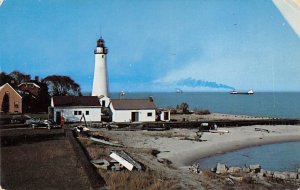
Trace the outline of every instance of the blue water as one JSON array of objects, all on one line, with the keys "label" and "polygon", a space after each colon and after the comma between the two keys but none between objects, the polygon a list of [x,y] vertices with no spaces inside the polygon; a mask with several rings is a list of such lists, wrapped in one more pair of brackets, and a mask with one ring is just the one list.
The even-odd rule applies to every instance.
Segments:
[{"label": "blue water", "polygon": [[300,168],[300,142],[290,142],[288,143],[272,144],[255,147],[247,148],[236,151],[230,152],[225,154],[219,155],[214,156],[203,159],[197,161],[202,169],[208,169],[216,166],[216,163],[223,163],[229,166],[238,166],[243,167],[246,163],[246,165],[255,164],[259,163],[263,169],[275,171],[297,171],[298,168]]},{"label": "blue water", "polygon": [[[146,93],[128,93],[122,98],[146,98],[149,96],[153,97],[157,106],[162,108],[169,107],[176,107],[177,104],[184,102],[188,103],[190,109],[198,108],[201,109],[207,109],[211,112],[234,114],[238,114],[256,116],[266,116],[280,118],[295,118],[300,119],[300,92],[258,92],[253,95],[232,95],[228,93],[224,92],[195,92],[173,93],[161,93],[150,92]],[[112,93],[111,96],[113,98],[119,98],[119,95],[116,93]]]}]

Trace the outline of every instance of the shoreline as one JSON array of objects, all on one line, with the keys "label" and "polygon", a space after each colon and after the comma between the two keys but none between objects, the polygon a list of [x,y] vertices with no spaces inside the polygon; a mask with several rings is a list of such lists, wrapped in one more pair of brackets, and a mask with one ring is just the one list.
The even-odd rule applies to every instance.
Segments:
[{"label": "shoreline", "polygon": [[204,160],[209,158],[212,157],[225,154],[244,149],[250,148],[254,148],[267,145],[271,145],[278,144],[287,143],[300,142],[300,141],[298,138],[295,140],[291,140],[275,142],[269,142],[271,143],[267,142],[262,144],[258,144],[253,146],[247,146],[239,148],[226,151],[222,153],[218,153],[210,155],[204,157],[200,157],[200,158],[193,162],[191,163],[194,163],[198,161],[199,160]]},{"label": "shoreline", "polygon": [[[179,168],[182,167],[190,166],[198,160],[203,159],[219,154],[223,154],[237,150],[251,147],[288,142],[300,141],[300,126],[245,126],[247,127],[231,128],[221,128],[231,132],[227,134],[219,135],[221,137],[217,140],[209,138],[206,145],[201,144],[189,146],[183,151],[164,152],[158,155],[159,157],[168,159],[173,162],[175,166]],[[247,136],[241,132],[249,132],[249,129],[253,129],[259,127],[271,130],[274,132],[268,133],[253,131],[252,135]],[[285,127],[289,127],[289,131],[285,131]],[[271,133],[278,133],[281,135],[274,135]],[[230,134],[238,135],[240,136],[227,135]],[[219,134],[209,134],[209,136],[215,135]],[[292,132],[292,129],[297,130]],[[239,130],[239,132],[235,131]],[[203,138],[205,138],[205,134]]]},{"label": "shoreline", "polygon": [[[173,129],[166,131],[107,131],[106,133],[111,137],[121,142],[127,147],[149,149],[155,149],[160,152],[157,156],[157,158],[170,160],[174,167],[180,168],[182,167],[191,166],[196,161],[211,156],[249,147],[285,142],[300,141],[300,125],[254,125],[252,126],[232,127],[220,128],[229,131],[229,133],[220,134],[216,133],[204,132],[200,142],[191,140],[186,140],[186,138],[193,138],[198,129]],[[270,133],[259,131],[255,131],[255,128],[262,128],[270,131]]]},{"label": "shoreline", "polygon": [[300,137],[298,136],[290,136],[289,139],[287,139],[273,140],[250,144],[246,144],[245,146],[241,145],[237,147],[229,147],[221,152],[211,153],[212,154],[208,153],[206,154],[196,158],[197,159],[183,159],[184,166],[179,166],[182,167],[189,166],[198,161],[198,160],[207,159],[210,157],[217,156],[215,155],[220,155],[243,149],[248,148],[256,147],[273,144],[278,144],[292,142],[300,142]]}]

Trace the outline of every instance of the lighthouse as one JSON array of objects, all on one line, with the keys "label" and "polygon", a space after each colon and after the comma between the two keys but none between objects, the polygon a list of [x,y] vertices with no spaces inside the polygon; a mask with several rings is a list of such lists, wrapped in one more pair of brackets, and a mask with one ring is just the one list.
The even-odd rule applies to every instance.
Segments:
[{"label": "lighthouse", "polygon": [[101,36],[99,40],[97,40],[97,46],[95,50],[94,51],[95,57],[95,61],[94,76],[93,83],[92,96],[103,96],[101,95],[108,97],[108,81],[106,60],[106,56],[108,51],[106,47],[105,46],[105,41],[104,41]]}]

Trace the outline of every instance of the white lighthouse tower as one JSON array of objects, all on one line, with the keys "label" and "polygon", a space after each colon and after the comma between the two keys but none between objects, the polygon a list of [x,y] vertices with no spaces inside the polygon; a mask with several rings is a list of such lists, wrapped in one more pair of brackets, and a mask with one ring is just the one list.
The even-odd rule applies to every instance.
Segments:
[{"label": "white lighthouse tower", "polygon": [[100,96],[102,95],[108,97],[108,82],[107,73],[106,56],[108,51],[106,47],[105,46],[105,41],[104,41],[101,36],[100,38],[97,42],[97,46],[95,50],[94,49],[95,59],[95,63],[94,76],[93,83],[92,96]]}]

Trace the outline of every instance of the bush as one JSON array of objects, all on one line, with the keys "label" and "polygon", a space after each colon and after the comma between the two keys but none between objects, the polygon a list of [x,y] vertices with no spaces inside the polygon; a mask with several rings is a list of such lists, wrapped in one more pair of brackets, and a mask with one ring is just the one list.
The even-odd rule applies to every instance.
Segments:
[{"label": "bush", "polygon": [[177,113],[178,111],[184,114],[189,114],[190,113],[189,109],[189,105],[185,102],[181,103],[181,104],[176,106],[177,111],[178,109]]},{"label": "bush", "polygon": [[206,115],[210,114],[210,111],[207,109],[202,109],[204,110],[199,109],[195,109],[194,112],[195,114],[202,115]]}]

